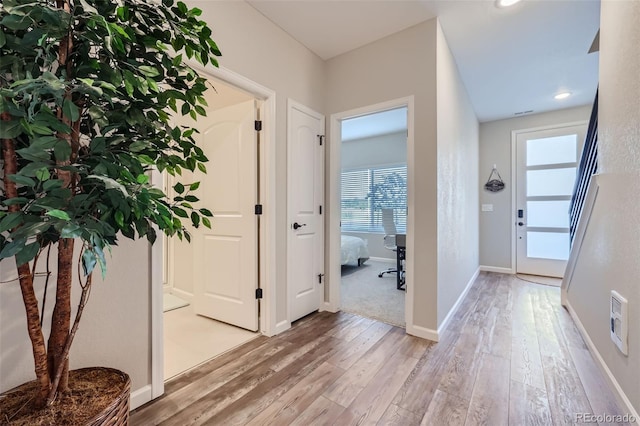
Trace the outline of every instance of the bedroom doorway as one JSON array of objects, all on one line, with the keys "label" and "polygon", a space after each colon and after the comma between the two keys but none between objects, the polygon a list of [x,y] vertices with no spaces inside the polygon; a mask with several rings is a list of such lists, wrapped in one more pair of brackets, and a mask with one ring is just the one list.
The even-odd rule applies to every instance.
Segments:
[{"label": "bedroom doorway", "polygon": [[340,309],[349,312],[405,328],[405,305],[404,260],[398,261],[397,249],[406,234],[407,222],[407,141],[408,135],[407,116],[408,108],[404,106],[374,112],[341,120],[340,219],[341,234]]},{"label": "bedroom doorway", "polygon": [[[202,189],[193,189],[202,206],[212,210],[211,228],[186,226],[191,236],[191,243],[175,238],[164,240],[163,296],[164,376],[167,380],[258,336],[258,302],[254,295],[258,286],[259,264],[258,256],[259,218],[255,214],[254,207],[258,199],[258,138],[255,121],[259,115],[260,103],[250,94],[212,78],[208,80],[215,89],[206,92],[206,117],[200,117],[195,122],[188,117],[175,117],[176,124],[192,127],[199,131],[193,136],[208,158],[207,173],[183,171],[179,181],[188,183],[200,182]],[[172,176],[165,176],[165,192],[171,196],[181,196],[187,199],[190,187],[175,186]]]}]

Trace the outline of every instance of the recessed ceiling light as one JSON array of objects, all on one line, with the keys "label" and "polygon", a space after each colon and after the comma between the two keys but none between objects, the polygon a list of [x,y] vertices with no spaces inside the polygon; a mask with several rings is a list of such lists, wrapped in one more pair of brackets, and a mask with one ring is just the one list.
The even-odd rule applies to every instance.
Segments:
[{"label": "recessed ceiling light", "polygon": [[559,100],[565,99],[569,97],[572,94],[569,92],[563,92],[556,94],[554,97],[554,99]]},{"label": "recessed ceiling light", "polygon": [[511,6],[521,1],[522,0],[496,0],[496,6],[500,8],[503,8]]}]

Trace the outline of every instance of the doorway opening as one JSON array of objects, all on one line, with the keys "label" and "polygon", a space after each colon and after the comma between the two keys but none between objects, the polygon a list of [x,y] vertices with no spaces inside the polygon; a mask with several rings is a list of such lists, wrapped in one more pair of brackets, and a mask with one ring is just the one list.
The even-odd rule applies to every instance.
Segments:
[{"label": "doorway opening", "polygon": [[163,369],[165,381],[258,336],[258,301],[255,296],[259,278],[259,216],[255,215],[255,204],[259,203],[258,135],[254,124],[259,114],[259,103],[252,95],[210,77],[209,81],[214,88],[205,94],[207,116],[194,121],[188,116],[174,117],[176,124],[195,128],[199,131],[193,136],[208,158],[207,173],[183,171],[177,179],[166,174],[164,178],[165,193],[171,198],[178,196],[188,203],[190,187],[186,185],[175,185],[177,180],[184,183],[199,183],[202,187],[192,190],[200,199],[200,204],[213,212],[211,227],[185,225],[191,236],[191,242],[174,238],[164,240],[163,283],[164,361]]},{"label": "doorway opening", "polygon": [[[587,123],[572,123],[564,125],[544,128],[516,131],[513,135],[514,174],[516,183],[513,187],[515,239],[513,246],[514,271],[520,276],[536,282],[541,280],[532,277],[542,277],[563,278],[570,252],[569,223],[569,207],[575,183],[577,167],[581,154],[587,127]],[[547,280],[542,283],[560,286],[560,280],[551,281]]]},{"label": "doorway opening", "polygon": [[406,244],[407,222],[407,143],[408,135],[407,116],[408,108],[404,106],[341,120],[340,220],[341,242],[340,308],[344,311],[396,325],[405,328],[406,280],[404,254]]}]

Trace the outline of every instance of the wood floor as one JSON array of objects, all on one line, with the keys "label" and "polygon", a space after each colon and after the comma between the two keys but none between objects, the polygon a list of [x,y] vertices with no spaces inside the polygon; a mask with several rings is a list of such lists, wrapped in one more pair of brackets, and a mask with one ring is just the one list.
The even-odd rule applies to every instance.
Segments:
[{"label": "wood floor", "polygon": [[167,383],[165,396],[134,411],[132,425],[336,425],[367,424],[390,425],[558,425],[575,423],[577,413],[623,414],[567,312],[559,304],[559,288],[528,283],[509,275],[482,273],[472,287],[439,343],[428,342],[405,334],[403,329],[350,314],[317,313],[301,320],[289,331],[272,338],[260,337]]}]

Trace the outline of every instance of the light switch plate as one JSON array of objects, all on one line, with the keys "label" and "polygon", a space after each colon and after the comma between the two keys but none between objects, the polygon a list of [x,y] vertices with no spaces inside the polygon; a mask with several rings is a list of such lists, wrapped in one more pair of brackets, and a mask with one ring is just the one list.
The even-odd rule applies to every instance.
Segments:
[{"label": "light switch plate", "polygon": [[493,204],[482,204],[482,211],[485,212],[492,212],[493,210]]}]

